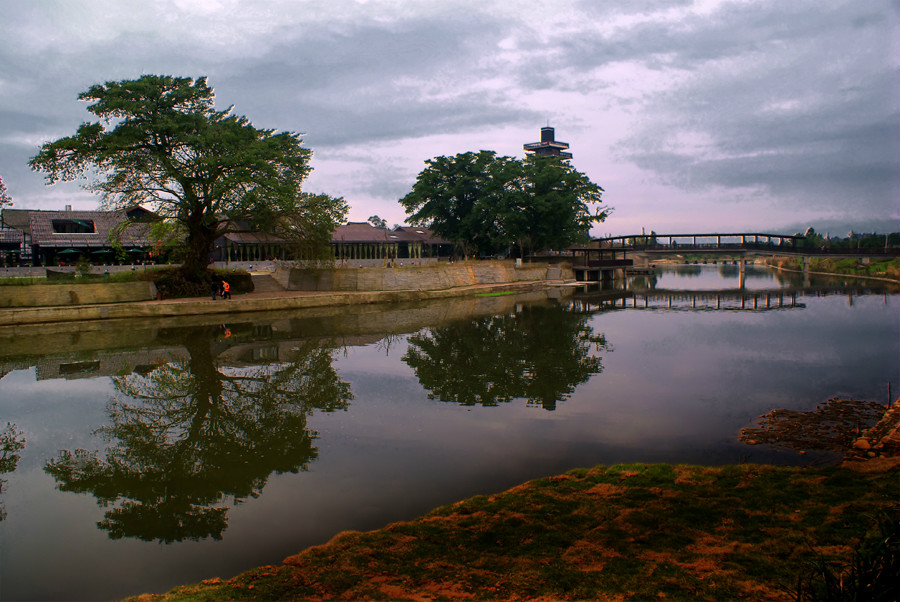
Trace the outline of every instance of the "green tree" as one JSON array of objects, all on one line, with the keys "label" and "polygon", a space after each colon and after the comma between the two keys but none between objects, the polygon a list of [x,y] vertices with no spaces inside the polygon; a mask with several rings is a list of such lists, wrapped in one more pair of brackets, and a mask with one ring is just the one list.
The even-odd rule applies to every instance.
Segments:
[{"label": "green tree", "polygon": [[818,248],[823,246],[825,242],[824,237],[817,233],[813,227],[808,227],[806,231],[801,235],[806,238],[802,242],[802,246],[809,248],[809,247]]},{"label": "green tree", "polygon": [[437,157],[426,162],[427,167],[419,174],[411,192],[400,201],[410,218],[410,223],[429,227],[440,236],[452,241],[467,255],[474,251],[483,254],[492,254],[515,245],[521,255],[544,249],[560,249],[587,239],[591,224],[604,221],[610,210],[602,206],[592,213],[591,206],[600,202],[603,190],[565,162],[555,157],[528,156],[524,161],[497,155],[492,150],[459,154],[454,157]]},{"label": "green tree", "polygon": [[191,276],[205,270],[208,253],[214,240],[231,229],[248,224],[260,230],[327,241],[321,230],[334,227],[343,220],[348,209],[343,199],[319,195],[303,195],[301,185],[312,169],[308,165],[312,152],[302,147],[299,134],[258,129],[245,117],[214,109],[214,93],[204,77],[195,80],[183,77],[147,75],[140,78],[95,85],[77,98],[93,103],[86,108],[99,120],[82,124],[74,135],[45,144],[29,164],[34,170],[45,171],[48,184],[88,177],[88,188],[101,193],[106,206],[118,208],[147,203],[160,217],[180,223],[186,234],[182,269]]},{"label": "green tree", "polygon": [[511,225],[507,229],[522,256],[532,252],[550,249],[560,249],[589,240],[589,230],[593,224],[603,222],[609,214],[610,209],[599,205],[592,213],[592,206],[600,203],[603,189],[559,157],[529,155],[522,164],[524,183],[524,194],[512,197],[521,199],[521,205],[515,206],[515,210],[507,213]]},{"label": "green tree", "polygon": [[374,215],[369,217],[367,221],[374,227],[378,229],[387,230],[389,227],[387,223],[384,219],[377,215]]},{"label": "green tree", "polygon": [[472,253],[491,254],[509,245],[511,240],[505,229],[504,219],[521,189],[521,172],[519,162],[509,157],[498,157],[494,151],[465,152],[452,157],[440,156],[425,162],[427,166],[418,176],[411,192],[399,201],[409,216],[408,223],[428,227],[439,236],[453,242],[466,257]]}]

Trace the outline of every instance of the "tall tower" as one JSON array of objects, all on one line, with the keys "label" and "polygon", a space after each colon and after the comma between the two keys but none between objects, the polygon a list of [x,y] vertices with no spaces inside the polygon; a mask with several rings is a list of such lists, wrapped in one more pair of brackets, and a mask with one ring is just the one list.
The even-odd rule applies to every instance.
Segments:
[{"label": "tall tower", "polygon": [[569,144],[555,140],[555,131],[553,127],[546,126],[541,128],[541,138],[540,142],[527,143],[523,147],[526,152],[532,152],[538,155],[559,157],[564,160],[568,160],[572,158],[572,153],[563,151],[569,148]]}]

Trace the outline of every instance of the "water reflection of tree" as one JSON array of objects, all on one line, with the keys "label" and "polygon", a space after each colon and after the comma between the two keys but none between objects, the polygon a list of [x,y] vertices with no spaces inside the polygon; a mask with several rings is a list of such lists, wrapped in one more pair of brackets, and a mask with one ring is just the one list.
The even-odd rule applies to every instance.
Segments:
[{"label": "water reflection of tree", "polygon": [[555,410],[556,403],[568,397],[577,386],[602,370],[599,352],[608,349],[604,335],[597,335],[587,323],[588,317],[570,312],[559,306],[529,306],[516,313],[479,318],[445,327],[437,328],[409,337],[409,348],[403,359],[415,372],[422,386],[430,391],[429,398],[469,405],[491,406],[517,398],[525,398],[529,404],[538,405],[548,410]]},{"label": "water reflection of tree", "polygon": [[168,542],[211,537],[220,539],[227,523],[225,499],[231,495],[235,504],[260,494],[270,474],[303,470],[318,455],[313,443],[316,434],[308,428],[307,417],[315,410],[329,411],[345,408],[352,397],[349,384],[341,380],[332,367],[332,351],[310,343],[294,350],[287,362],[269,365],[226,369],[218,366],[211,350],[211,333],[191,332],[183,339],[190,358],[160,366],[144,375],[132,374],[113,379],[116,395],[108,407],[109,423],[96,431],[110,443],[104,452],[64,450],[44,468],[56,479],[60,490],[93,494],[101,505],[111,507],[98,525],[113,538],[131,537]]},{"label": "water reflection of tree", "polygon": [[[23,432],[18,430],[17,426],[11,423],[7,423],[6,427],[0,431],[0,474],[4,474],[12,472],[16,469],[21,456],[18,452],[24,449],[26,441]],[[5,509],[0,501],[0,521],[4,520],[6,516]],[[2,494],[6,481],[5,479],[0,479],[0,494]]]}]

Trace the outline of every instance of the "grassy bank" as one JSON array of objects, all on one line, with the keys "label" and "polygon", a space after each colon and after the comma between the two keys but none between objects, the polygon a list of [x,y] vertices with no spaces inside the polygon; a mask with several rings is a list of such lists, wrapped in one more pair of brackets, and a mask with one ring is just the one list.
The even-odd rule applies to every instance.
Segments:
[{"label": "grassy bank", "polygon": [[[841,258],[834,258],[812,257],[809,261],[809,269],[814,272],[885,278],[900,281],[900,258],[871,258],[868,264],[860,263],[860,259],[855,257]],[[777,257],[765,260],[767,264],[786,269],[803,270],[803,258],[791,257]]]},{"label": "grassy bank", "polygon": [[877,538],[875,516],[888,512],[896,525],[900,484],[900,470],[868,475],[838,467],[811,469],[748,465],[717,467],[633,464],[575,470],[560,476],[537,480],[496,495],[480,496],[435,510],[419,519],[365,533],[349,532],[285,560],[281,565],[260,567],[228,580],[213,578],[196,585],[179,587],[164,596],[144,595],[129,600],[141,602],[307,600],[794,600],[791,590],[823,583],[819,562],[850,563],[856,544]]}]

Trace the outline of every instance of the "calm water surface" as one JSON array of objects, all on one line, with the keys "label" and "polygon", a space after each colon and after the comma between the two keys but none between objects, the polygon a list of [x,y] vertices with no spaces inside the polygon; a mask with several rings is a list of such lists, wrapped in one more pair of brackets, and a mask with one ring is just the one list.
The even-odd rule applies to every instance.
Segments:
[{"label": "calm water surface", "polygon": [[475,494],[498,492],[525,481],[579,467],[626,462],[686,462],[716,464],[746,461],[797,464],[832,460],[827,456],[745,446],[736,440],[740,429],[774,407],[808,410],[836,395],[886,402],[888,382],[900,390],[900,310],[897,293],[836,279],[807,281],[752,267],[743,276],[735,266],[683,266],[629,281],[628,291],[579,287],[425,304],[244,315],[223,323],[200,320],[140,321],[0,330],[0,428],[7,447],[25,446],[1,457],[0,590],[1,600],[101,600],[157,591],[215,576],[227,577],[257,565],[275,562],[348,529],[369,530]]}]

